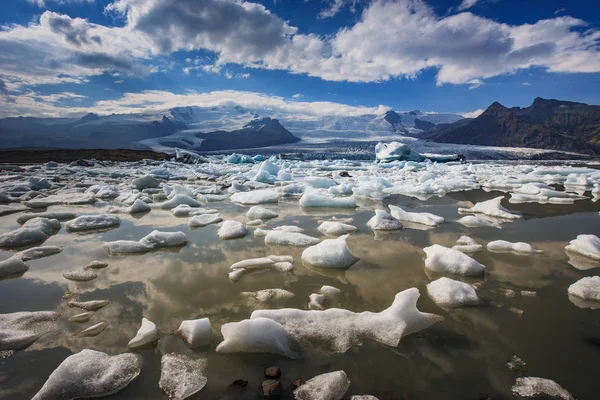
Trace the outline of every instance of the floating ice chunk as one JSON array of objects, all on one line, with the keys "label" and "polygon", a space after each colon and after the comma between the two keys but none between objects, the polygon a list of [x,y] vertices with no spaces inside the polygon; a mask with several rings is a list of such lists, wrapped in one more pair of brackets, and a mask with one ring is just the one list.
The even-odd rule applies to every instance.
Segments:
[{"label": "floating ice chunk", "polygon": [[281,225],[283,226],[278,226],[273,228],[272,230],[275,231],[294,232],[299,233],[303,233],[304,231],[304,229],[300,227],[291,225]]},{"label": "floating ice chunk", "polygon": [[80,205],[91,204],[97,201],[93,194],[87,193],[61,193],[59,194],[51,195],[47,197],[38,197],[32,200],[27,201],[24,203],[27,207],[36,208],[45,208],[54,205],[58,204],[73,205]]},{"label": "floating ice chunk", "polygon": [[299,387],[294,392],[294,398],[298,400],[341,400],[349,388],[351,383],[345,372],[340,370],[338,371],[322,374],[314,377]]},{"label": "floating ice chunk", "polygon": [[357,227],[352,225],[346,224],[340,222],[330,221],[324,221],[318,228],[318,230],[325,234],[331,236],[338,236],[357,231]]},{"label": "floating ice chunk", "polygon": [[25,272],[29,269],[29,266],[23,262],[21,258],[17,256],[14,256],[10,258],[2,261],[0,261],[0,278],[18,274]]},{"label": "floating ice chunk", "polygon": [[341,290],[332,286],[327,285],[323,285],[320,289],[319,292],[327,296],[328,297],[333,297],[341,293]]},{"label": "floating ice chunk", "polygon": [[70,321],[68,322],[83,323],[88,322],[92,317],[94,314],[94,312],[83,312],[70,317],[68,320]]},{"label": "floating ice chunk", "polygon": [[382,163],[386,163],[394,161],[416,161],[418,162],[423,161],[423,157],[417,152],[413,150],[406,144],[394,141],[389,143],[378,143],[375,148],[376,157],[376,161]]},{"label": "floating ice chunk", "polygon": [[265,244],[270,245],[285,245],[303,247],[313,245],[319,243],[320,239],[309,236],[302,233],[297,232],[277,231],[268,231],[265,237]]},{"label": "floating ice chunk", "polygon": [[323,311],[310,311],[295,309],[257,310],[252,313],[251,320],[268,318],[281,324],[289,334],[293,338],[301,345],[311,349],[317,346],[322,349],[339,353],[345,352],[353,346],[361,345],[364,340],[371,339],[390,347],[397,347],[402,337],[427,328],[437,322],[443,320],[441,316],[419,312],[416,306],[419,295],[418,289],[412,288],[399,293],[395,297],[393,304],[387,309],[379,313],[365,312],[357,313],[347,310],[334,308]]},{"label": "floating ice chunk", "polygon": [[165,209],[172,209],[180,205],[187,205],[191,207],[199,207],[202,205],[198,201],[187,195],[181,194],[177,194],[170,199],[160,204],[160,208]]},{"label": "floating ice chunk", "polygon": [[254,236],[257,237],[265,237],[270,231],[271,230],[258,228],[254,230]]},{"label": "floating ice chunk", "polygon": [[566,390],[554,381],[547,379],[535,377],[521,377],[516,379],[516,384],[511,388],[512,393],[523,398],[537,398],[543,396],[547,396],[558,399],[567,400],[574,400],[574,397]]},{"label": "floating ice chunk", "polygon": [[276,288],[272,289],[265,289],[254,292],[243,292],[239,293],[243,296],[250,297],[260,302],[266,302],[273,299],[277,300],[288,299],[295,297],[295,294],[289,291],[283,289]]},{"label": "floating ice chunk", "polygon": [[324,308],[324,304],[326,297],[325,295],[316,293],[313,293],[309,295],[309,299],[308,308],[312,310],[323,310]]},{"label": "floating ice chunk", "polygon": [[39,246],[41,247],[36,247],[24,250],[14,255],[18,257],[23,261],[27,261],[46,257],[54,255],[62,252],[62,248],[55,246]]},{"label": "floating ice chunk", "polygon": [[252,206],[246,215],[248,220],[252,220],[259,219],[265,221],[269,219],[278,218],[279,214],[272,210],[268,209],[258,206]]},{"label": "floating ice chunk", "polygon": [[404,221],[429,226],[436,226],[440,225],[444,223],[444,218],[430,213],[422,213],[408,212],[399,207],[393,205],[389,205],[391,215],[395,218],[400,221]]},{"label": "floating ice chunk", "polygon": [[244,237],[249,232],[242,222],[231,220],[225,220],[216,234],[222,239],[232,239]]},{"label": "floating ice chunk", "polygon": [[398,230],[402,229],[402,224],[390,214],[383,210],[375,210],[375,215],[367,222],[367,226],[376,231],[391,231]]},{"label": "floating ice chunk", "polygon": [[188,227],[203,227],[212,224],[218,223],[222,221],[222,219],[219,214],[204,214],[202,215],[196,215],[190,218],[188,222]]},{"label": "floating ice chunk", "polygon": [[45,311],[41,312],[20,312],[5,314],[0,314],[0,351],[5,350],[18,350],[26,347],[30,345],[43,335],[57,329],[56,319],[61,315],[55,312]]},{"label": "floating ice chunk", "polygon": [[436,304],[442,307],[457,307],[477,305],[479,304],[479,299],[473,287],[466,283],[443,277],[428,284],[427,289],[429,295]]},{"label": "floating ice chunk", "polygon": [[289,256],[271,256],[273,255],[262,258],[244,260],[233,264],[230,268],[233,271],[229,273],[229,280],[236,281],[240,279],[242,275],[249,271],[255,270],[268,269],[276,271],[285,272],[291,271],[293,268],[293,257]]},{"label": "floating ice chunk", "polygon": [[479,216],[468,215],[460,218],[457,222],[467,227],[484,227],[482,226],[491,227],[499,227],[499,225],[493,221]]},{"label": "floating ice chunk", "polygon": [[256,190],[248,192],[237,192],[230,196],[230,200],[235,203],[238,203],[246,205],[251,205],[271,203],[276,203],[279,201],[279,197],[278,193],[274,190],[270,189],[263,189],[261,190]]},{"label": "floating ice chunk", "polygon": [[69,212],[43,212],[41,213],[31,213],[25,214],[19,217],[16,221],[21,225],[30,220],[34,218],[40,218],[55,219],[59,221],[67,221],[76,218],[77,214]]},{"label": "floating ice chunk", "polygon": [[327,189],[331,187],[336,186],[338,183],[334,180],[329,178],[323,177],[309,177],[304,180],[304,183],[309,186],[314,188],[318,188]]},{"label": "floating ice chunk", "polygon": [[300,206],[308,208],[313,207],[343,208],[357,208],[356,200],[352,197],[331,197],[320,194],[315,192],[307,191],[302,196],[299,202]]},{"label": "floating ice chunk", "polygon": [[141,190],[149,188],[156,188],[160,186],[159,181],[152,176],[150,175],[145,175],[145,176],[135,179],[132,182],[136,189]]},{"label": "floating ice chunk", "polygon": [[182,321],[178,329],[175,333],[180,336],[186,341],[190,348],[195,348],[207,345],[214,341],[214,335],[210,321],[207,317],[202,319],[190,320],[186,320]]},{"label": "floating ice chunk", "polygon": [[180,231],[176,232],[163,232],[155,230],[149,234],[142,238],[139,242],[153,249],[182,246],[186,244],[188,240],[186,234]]},{"label": "floating ice chunk", "polygon": [[131,205],[127,211],[128,213],[133,214],[148,212],[151,210],[150,206],[140,199],[136,199],[132,205]]},{"label": "floating ice chunk", "polygon": [[60,229],[60,223],[58,220],[43,218],[35,218],[26,222],[19,228],[13,231],[5,233],[0,235],[0,248],[18,248],[42,243],[55,233]]},{"label": "floating ice chunk", "polygon": [[116,216],[112,215],[104,214],[99,214],[95,215],[86,215],[80,216],[72,220],[65,223],[65,227],[67,231],[76,232],[81,231],[106,229],[118,226],[120,225],[120,218]]},{"label": "floating ice chunk", "polygon": [[158,329],[154,323],[145,318],[142,318],[142,322],[140,327],[135,337],[128,342],[128,347],[133,349],[145,346],[158,340],[160,335]]},{"label": "floating ice chunk", "polygon": [[576,296],[584,300],[600,302],[600,276],[584,277],[568,287],[568,293],[573,296]]},{"label": "floating ice chunk", "polygon": [[345,196],[352,195],[354,192],[355,184],[351,183],[345,183],[339,185],[333,186],[328,188],[328,192],[333,195],[341,196]]},{"label": "floating ice chunk", "polygon": [[492,241],[487,244],[487,249],[493,252],[503,253],[504,252],[511,252],[516,254],[525,255],[537,253],[541,253],[541,250],[537,250],[527,243],[523,242],[516,242],[514,243],[502,240],[495,240],[497,241]]},{"label": "floating ice chunk", "polygon": [[256,174],[253,179],[253,181],[269,184],[273,184],[275,182],[276,178],[276,177],[263,170],[259,170]]},{"label": "floating ice chunk", "polygon": [[264,258],[248,259],[234,263],[234,264],[229,268],[233,270],[242,268],[247,269],[258,269],[267,268],[275,263],[269,258]]},{"label": "floating ice chunk", "polygon": [[97,274],[91,270],[84,267],[82,267],[74,270],[63,273],[63,277],[69,280],[81,282],[85,282],[90,281],[97,278]]},{"label": "floating ice chunk", "polygon": [[329,268],[348,268],[359,260],[359,259],[352,254],[346,242],[348,235],[344,235],[336,239],[328,239],[304,250],[302,254],[302,260],[311,265],[316,267]]},{"label": "floating ice chunk", "polygon": [[211,214],[215,214],[219,212],[218,210],[214,209],[202,208],[198,208],[192,207],[186,204],[182,204],[170,210],[177,217],[182,217],[198,215]]},{"label": "floating ice chunk", "polygon": [[299,196],[303,194],[307,188],[303,185],[299,184],[289,184],[289,185],[278,187],[277,190],[282,196]]},{"label": "floating ice chunk", "polygon": [[247,222],[246,221],[246,226],[251,227],[255,227],[263,225],[265,223],[260,219],[254,219],[256,220],[251,220]]},{"label": "floating ice chunk", "polygon": [[194,359],[185,355],[170,353],[162,356],[161,361],[161,373],[159,383],[159,387],[173,400],[182,400],[190,397],[204,388],[208,380],[206,375],[208,362],[207,359]]},{"label": "floating ice chunk", "polygon": [[260,170],[265,171],[271,175],[277,175],[279,171],[279,167],[270,162],[271,161],[266,160],[261,164],[260,169]]},{"label": "floating ice chunk", "polygon": [[231,281],[235,282],[239,280],[247,271],[246,269],[240,268],[242,269],[238,269],[231,271],[232,272],[228,273],[228,277]]},{"label": "floating ice chunk", "polygon": [[119,240],[117,241],[108,242],[103,245],[104,250],[108,252],[111,255],[141,254],[148,252],[152,250],[152,248],[142,243],[134,241],[124,240]]},{"label": "floating ice chunk", "polygon": [[377,397],[369,395],[355,395],[351,397],[350,400],[379,400]]},{"label": "floating ice chunk", "polygon": [[291,347],[289,335],[281,324],[272,319],[255,317],[256,318],[230,323],[224,324],[221,329],[224,340],[217,346],[216,351],[220,353],[233,353],[240,352],[263,353],[272,353],[282,355],[293,359],[297,356]]},{"label": "floating ice chunk", "polygon": [[433,272],[442,273],[447,273],[468,276],[479,276],[484,274],[486,267],[467,255],[457,250],[451,249],[435,244],[424,249],[426,254],[425,267]]},{"label": "floating ice chunk", "polygon": [[109,325],[105,322],[101,322],[80,331],[73,335],[75,337],[94,337],[98,335],[104,331],[107,327]]},{"label": "floating ice chunk", "polygon": [[473,207],[469,208],[459,208],[458,211],[460,213],[478,213],[486,215],[493,217],[498,218],[513,220],[521,218],[521,216],[510,211],[505,208],[500,204],[504,196],[500,196],[483,202],[476,203]]},{"label": "floating ice chunk", "polygon": [[87,265],[86,266],[85,268],[92,269],[99,269],[106,268],[109,264],[105,262],[95,261],[93,261]]},{"label": "floating ice chunk", "polygon": [[95,311],[104,307],[109,304],[110,304],[110,300],[92,300],[90,301],[81,302],[77,301],[70,301],[66,304],[70,307],[83,309],[87,311]]},{"label": "floating ice chunk", "polygon": [[478,252],[482,250],[483,246],[477,243],[475,240],[468,236],[461,236],[456,243],[456,244],[451,248],[467,254]]},{"label": "floating ice chunk", "polygon": [[565,249],[569,254],[569,252],[584,256],[597,261],[600,261],[600,239],[595,235],[587,234],[577,235],[577,238],[571,241],[570,244],[565,247]]},{"label": "floating ice chunk", "polygon": [[115,394],[124,388],[140,374],[142,366],[142,356],[129,353],[111,356],[95,350],[85,349],[66,358],[50,376],[41,389],[31,400],[56,399],[76,399],[94,397],[101,397]]}]

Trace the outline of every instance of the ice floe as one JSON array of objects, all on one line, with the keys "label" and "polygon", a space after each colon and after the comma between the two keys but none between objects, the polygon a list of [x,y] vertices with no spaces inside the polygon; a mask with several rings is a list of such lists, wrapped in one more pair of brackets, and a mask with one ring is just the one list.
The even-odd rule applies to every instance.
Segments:
[{"label": "ice floe", "polygon": [[272,210],[263,207],[257,206],[253,206],[247,211],[246,215],[249,221],[258,219],[264,221],[278,217],[279,215],[278,213]]},{"label": "ice floe", "polygon": [[206,359],[195,359],[185,355],[170,353],[162,356],[161,361],[161,371],[159,383],[159,387],[173,400],[182,400],[188,398],[203,389],[206,385],[208,380],[206,375],[208,362]]},{"label": "ice floe", "polygon": [[[600,302],[600,280],[600,276],[594,276],[590,277],[585,277],[581,279],[569,286],[568,291],[569,295],[575,296],[584,300],[591,301]],[[600,303],[599,303],[597,308],[600,308]]]},{"label": "ice floe", "polygon": [[212,224],[218,223],[222,221],[222,219],[219,214],[203,214],[201,215],[196,215],[192,216],[188,222],[188,227],[203,227]]},{"label": "ice floe", "polygon": [[232,239],[240,238],[246,236],[248,231],[244,224],[238,221],[230,220],[225,220],[222,224],[217,233],[220,238],[225,240]]},{"label": "ice floe", "polygon": [[479,299],[475,291],[472,286],[466,283],[443,277],[432,282],[427,285],[427,291],[429,295],[436,304],[442,307],[457,307],[479,305]]},{"label": "ice floe", "polygon": [[351,383],[345,372],[340,370],[319,375],[312,378],[297,388],[294,392],[294,398],[298,400],[341,400],[349,388]]},{"label": "ice floe", "polygon": [[81,267],[76,269],[63,273],[63,277],[69,280],[75,281],[84,282],[90,281],[97,278],[97,274],[91,270],[84,267]]},{"label": "ice floe", "polygon": [[140,374],[142,366],[142,356],[129,353],[111,356],[95,350],[85,349],[66,358],[50,376],[38,393],[31,400],[58,399],[74,399],[106,396],[117,393],[124,388]]},{"label": "ice floe", "polygon": [[600,239],[596,235],[586,234],[582,234],[577,236],[577,238],[571,241],[570,244],[565,247],[566,253],[574,253],[586,257],[595,261],[600,261]]},{"label": "ice floe", "polygon": [[176,207],[171,209],[171,212],[177,217],[185,217],[199,215],[210,214],[214,214],[218,213],[218,210],[205,208],[199,207],[201,208],[192,207],[186,204],[181,204]]},{"label": "ice floe", "polygon": [[195,348],[207,345],[214,341],[214,335],[210,321],[208,318],[203,318],[199,319],[182,321],[179,327],[175,332],[176,335],[181,336],[184,341],[188,344],[190,348]]},{"label": "ice floe", "polygon": [[77,338],[84,337],[93,337],[98,335],[104,331],[108,326],[108,325],[105,321],[98,323],[93,325],[78,332],[74,335],[73,336]]},{"label": "ice floe", "polygon": [[48,311],[41,311],[39,312],[20,312],[5,314],[0,314],[0,350],[18,350],[29,346],[42,336],[58,328],[56,322],[60,315],[59,313]]},{"label": "ice floe", "polygon": [[398,230],[402,229],[402,224],[390,214],[383,210],[375,210],[375,214],[367,223],[368,227],[375,231],[391,231]]},{"label": "ice floe", "polygon": [[272,289],[265,289],[254,292],[241,292],[240,295],[254,299],[259,302],[266,302],[273,299],[278,300],[285,299],[289,299],[295,297],[295,294],[285,289],[274,288]]},{"label": "ice floe", "polygon": [[32,200],[27,201],[24,203],[27,207],[36,208],[45,208],[54,205],[58,204],[69,205],[79,205],[92,204],[96,202],[96,199],[94,195],[89,193],[68,193],[63,193],[56,194],[46,197],[38,197]]},{"label": "ice floe", "polygon": [[146,318],[142,318],[142,322],[140,327],[135,337],[130,340],[127,347],[134,349],[142,347],[150,344],[156,342],[160,338],[160,334],[155,324]]},{"label": "ice floe", "polygon": [[163,209],[172,209],[178,206],[183,205],[187,205],[191,207],[201,207],[201,204],[190,196],[182,194],[177,194],[170,199],[159,204],[159,207]]},{"label": "ice floe", "polygon": [[444,247],[440,245],[435,244],[424,249],[426,254],[425,267],[431,271],[442,274],[445,273],[468,276],[482,276],[485,272],[485,266],[460,251]]},{"label": "ice floe", "polygon": [[537,398],[547,396],[557,399],[566,400],[574,400],[574,397],[564,388],[554,381],[547,379],[536,377],[518,377],[515,384],[511,389],[512,393],[523,398]]},{"label": "ice floe", "polygon": [[326,235],[331,236],[338,236],[346,234],[355,232],[358,228],[355,226],[334,221],[324,221],[319,225],[318,230]]},{"label": "ice floe", "polygon": [[328,268],[348,268],[359,260],[359,259],[352,254],[346,242],[348,235],[344,235],[336,239],[327,239],[322,242],[308,248],[304,250],[301,257],[303,261],[315,267]]},{"label": "ice floe", "polygon": [[67,212],[41,212],[37,213],[29,213],[22,215],[17,218],[17,222],[21,225],[30,220],[34,218],[40,218],[55,219],[59,221],[68,221],[73,219],[77,217],[77,213]]},{"label": "ice floe", "polygon": [[396,219],[403,222],[407,222],[429,226],[435,227],[440,225],[444,223],[444,218],[430,213],[426,213],[408,212],[397,206],[389,205],[390,210],[390,214]]},{"label": "ice floe", "polygon": [[34,260],[58,254],[62,252],[62,248],[55,246],[42,246],[38,247],[34,247],[19,252],[14,255],[24,261]]},{"label": "ice floe", "polygon": [[425,329],[437,322],[443,320],[441,316],[420,312],[415,305],[420,295],[418,289],[412,288],[399,293],[395,297],[393,304],[389,308],[378,313],[369,312],[355,313],[348,310],[332,308],[323,311],[291,309],[265,310],[257,310],[252,313],[251,320],[260,319],[268,319],[278,322],[299,344],[308,349],[317,346],[324,350],[337,353],[343,353],[353,346],[361,345],[366,339],[371,339],[390,347],[397,347],[402,337]]},{"label": "ice floe", "polygon": [[184,246],[187,242],[187,236],[182,232],[163,232],[155,230],[138,241],[119,240],[105,243],[102,248],[111,255],[116,255],[139,254],[162,248]]},{"label": "ice floe", "polygon": [[456,244],[451,248],[459,251],[469,254],[481,251],[483,248],[483,246],[477,243],[475,240],[468,236],[462,236],[456,241]]},{"label": "ice floe", "polygon": [[59,230],[61,226],[59,221],[54,219],[40,218],[35,218],[27,221],[19,228],[13,231],[5,233],[0,235],[0,248],[16,248],[40,244],[47,240],[50,236],[54,234]]},{"label": "ice floe", "polygon": [[224,339],[217,347],[216,351],[222,353],[251,352],[249,353],[272,353],[282,355],[291,358],[295,358],[296,354],[292,349],[290,339],[288,334],[281,324],[269,318],[265,318],[255,317],[256,318],[224,324],[220,329]]},{"label": "ice floe", "polygon": [[510,242],[503,240],[497,240],[495,241],[488,242],[487,247],[489,251],[500,253],[509,252],[521,255],[526,255],[540,253],[543,251],[534,249],[530,244],[523,242]]},{"label": "ice floe", "polygon": [[475,213],[487,215],[492,217],[504,219],[509,220],[515,220],[521,218],[521,215],[511,212],[505,208],[500,204],[504,196],[500,196],[495,198],[485,201],[477,203],[471,208],[459,208],[458,211],[460,213]]},{"label": "ice floe", "polygon": [[76,218],[65,223],[65,227],[67,231],[74,232],[93,230],[101,230],[116,227],[120,225],[120,218],[117,216],[105,214],[99,214],[95,215],[83,215]]},{"label": "ice floe", "polygon": [[357,207],[356,200],[352,197],[331,197],[312,191],[306,191],[302,196],[299,202],[300,206],[307,208],[313,207],[336,208],[353,208]]},{"label": "ice floe", "polygon": [[253,259],[249,259],[234,263],[230,268],[229,279],[233,281],[240,280],[241,276],[250,271],[257,270],[266,270],[266,269],[283,272],[287,272],[293,269],[293,256],[276,256],[272,255],[266,257]]},{"label": "ice floe", "polygon": [[323,310],[324,308],[324,303],[326,298],[325,294],[313,293],[309,295],[309,299],[308,308],[312,310]]},{"label": "ice floe", "polygon": [[277,203],[279,200],[279,194],[275,191],[271,189],[263,189],[247,192],[237,192],[231,195],[230,200],[235,203],[238,203],[246,205],[252,205],[273,203]]},{"label": "ice floe", "polygon": [[469,215],[461,218],[456,221],[466,227],[495,227],[499,228],[500,227],[498,223],[489,219],[479,216]]},{"label": "ice floe", "polygon": [[139,178],[134,179],[132,183],[136,188],[137,189],[141,191],[141,190],[149,188],[155,188],[159,187],[160,183],[157,179],[150,175],[146,175]]},{"label": "ice floe", "polygon": [[82,302],[76,301],[70,301],[66,304],[70,307],[75,308],[79,308],[88,311],[95,311],[104,307],[109,304],[110,304],[110,300],[93,300],[89,301]]},{"label": "ice floe", "polygon": [[270,245],[286,245],[291,246],[304,247],[316,244],[320,242],[320,239],[306,235],[302,233],[297,232],[279,231],[272,230],[268,231],[265,237],[265,244]]},{"label": "ice floe", "polygon": [[23,273],[29,270],[29,266],[18,256],[14,256],[0,262],[0,278],[2,278]]},{"label": "ice floe", "polygon": [[94,312],[90,312],[88,311],[71,316],[68,320],[69,322],[82,323],[88,322],[94,315]]}]

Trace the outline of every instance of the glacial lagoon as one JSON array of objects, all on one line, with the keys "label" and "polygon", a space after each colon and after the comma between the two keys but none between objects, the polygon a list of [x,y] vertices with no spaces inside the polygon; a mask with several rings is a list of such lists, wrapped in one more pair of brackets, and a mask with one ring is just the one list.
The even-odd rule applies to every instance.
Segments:
[{"label": "glacial lagoon", "polygon": [[[600,235],[600,202],[595,202],[600,175],[593,164],[519,162],[515,163],[443,164],[399,162],[379,165],[368,162],[281,161],[229,164],[216,156],[211,164],[188,165],[172,162],[110,163],[87,166],[41,165],[2,172],[2,190],[12,202],[4,208],[17,207],[33,188],[39,193],[31,202],[52,194],[65,195],[53,204],[0,216],[0,235],[22,228],[17,218],[36,212],[66,212],[81,215],[111,214],[121,219],[118,225],[99,230],[68,231],[64,220],[59,231],[37,246],[60,246],[61,253],[27,261],[28,271],[0,280],[0,313],[58,311],[56,327],[23,349],[3,351],[0,361],[0,399],[31,399],[66,358],[87,348],[112,355],[132,352],[141,355],[143,363],[139,376],[110,399],[168,399],[159,386],[162,355],[175,353],[206,361],[206,386],[190,398],[258,398],[264,367],[280,366],[285,396],[290,396],[292,382],[343,369],[351,383],[344,397],[369,394],[384,399],[516,399],[511,391],[518,377],[538,377],[553,380],[578,399],[596,399],[600,390],[598,359],[600,352],[600,303],[569,295],[568,287],[581,279],[596,275],[600,262],[564,251],[566,246],[580,234]],[[306,344],[290,333],[295,359],[267,352],[217,352],[223,325],[248,319],[255,310],[309,309],[309,297],[326,285],[339,289],[339,293],[322,297],[321,307],[378,313],[391,306],[396,294],[415,287],[420,293],[417,304],[419,311],[444,317],[426,328],[402,338],[396,348],[368,339],[344,352],[328,351],[328,343]],[[267,244],[257,229],[270,230],[279,226],[294,226],[320,241],[332,238],[318,230],[320,222],[334,218],[357,228],[345,241],[356,261],[347,268],[318,268],[301,259],[306,246]],[[451,249],[463,235],[472,238],[483,249],[468,255],[486,268],[481,276],[441,275],[425,268],[425,248],[437,244]],[[187,226],[191,216],[178,216],[161,205],[178,195],[192,197],[205,208],[214,209],[224,221],[234,220],[249,225],[243,238],[224,240],[217,235],[222,221],[197,228]],[[475,289],[480,304],[462,307],[440,307],[428,296],[427,285],[443,276],[466,283]],[[137,241],[154,231],[185,233],[187,244],[153,248],[142,254],[109,255],[104,244],[120,240]],[[378,209],[390,212],[390,204],[408,212],[429,213],[445,219],[436,227],[402,220],[403,229],[386,232],[372,230],[368,223]],[[174,332],[185,319],[210,318],[215,341],[192,349]],[[245,215],[253,205],[232,201],[232,194],[258,191],[271,191],[277,198],[258,205],[279,214],[255,226]],[[270,256],[293,256],[293,269],[286,271],[268,269],[250,270],[232,281],[229,268],[237,262]],[[508,219],[458,211],[501,196],[501,207],[518,218]],[[127,347],[139,328],[143,317],[155,323],[160,339],[135,350]],[[69,322],[69,318],[84,311],[67,305],[69,301],[110,300],[109,304],[97,310],[87,322]],[[335,199],[352,198],[357,207],[341,208],[301,206],[305,194]],[[498,240],[529,243],[538,253],[491,252],[486,244]],[[109,265],[92,271],[98,277],[85,282],[66,279],[63,275],[95,261]],[[157,187],[140,194],[132,183],[137,178],[150,175],[158,182]],[[151,211],[133,214],[125,211],[136,198],[148,203]],[[489,221],[483,226],[466,226],[456,221],[470,214]],[[79,332],[103,321],[107,327],[95,336],[77,337]],[[294,296],[256,295],[264,289],[283,289]],[[90,204],[68,205],[75,193],[91,198]],[[0,250],[0,261],[13,257],[20,248]],[[239,379],[249,382],[245,388],[229,385]],[[515,356],[525,363],[508,366]],[[343,327],[326,335],[344,334]]]}]

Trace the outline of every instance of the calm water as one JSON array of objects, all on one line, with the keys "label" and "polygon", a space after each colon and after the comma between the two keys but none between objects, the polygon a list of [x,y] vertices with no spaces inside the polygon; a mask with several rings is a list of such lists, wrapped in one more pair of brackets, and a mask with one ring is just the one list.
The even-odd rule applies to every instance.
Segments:
[{"label": "calm water", "polygon": [[[217,331],[223,323],[247,319],[255,308],[307,307],[309,293],[317,292],[322,285],[331,285],[343,290],[336,306],[356,311],[379,311],[389,306],[397,292],[416,286],[422,293],[418,303],[419,310],[443,315],[445,320],[424,331],[403,339],[395,350],[370,341],[343,354],[332,355],[308,353],[295,361],[268,354],[243,354],[221,355],[214,351],[220,337],[208,348],[191,350],[175,336],[164,336],[155,348],[143,350],[144,366],[140,377],[112,399],[167,399],[158,387],[161,354],[174,351],[208,358],[208,385],[193,398],[217,399],[236,378],[248,380],[247,398],[256,398],[265,366],[281,366],[284,386],[297,379],[307,379],[325,372],[344,369],[352,383],[347,395],[370,394],[386,399],[508,399],[517,374],[505,366],[513,354],[526,361],[525,375],[554,379],[579,399],[596,399],[600,397],[600,310],[582,309],[570,302],[566,288],[582,277],[597,274],[597,270],[580,271],[569,264],[563,247],[580,233],[600,234],[600,204],[585,200],[572,205],[504,204],[507,208],[525,213],[524,220],[503,224],[501,228],[467,228],[454,222],[460,217],[457,207],[498,196],[497,192],[470,191],[422,201],[402,196],[388,197],[384,203],[368,202],[355,211],[323,210],[306,213],[294,201],[279,203],[280,217],[267,223],[271,227],[290,223],[305,228],[307,234],[320,237],[317,221],[325,216],[352,216],[359,230],[348,239],[349,248],[361,260],[346,271],[320,271],[303,265],[300,259],[302,249],[290,247],[269,247],[250,233],[245,239],[222,241],[216,236],[217,225],[189,231],[186,218],[175,218],[169,211],[155,210],[138,219],[124,215],[119,229],[84,235],[66,233],[64,229],[44,244],[64,246],[62,254],[28,262],[31,268],[23,277],[0,281],[0,312],[56,310],[62,313],[60,330],[43,337],[30,347],[0,360],[0,399],[31,399],[54,369],[70,354],[88,348],[116,354],[128,351],[127,343],[136,333],[143,315],[155,323],[164,334],[176,329],[183,318],[209,317]],[[425,286],[433,277],[425,273],[422,248],[435,243],[451,247],[461,235],[468,235],[483,244],[491,240],[526,241],[545,253],[529,256],[491,253],[485,250],[473,256],[487,267],[485,279],[473,279],[469,282],[484,282],[478,293],[484,301],[481,306],[447,311],[435,305],[426,294]],[[365,223],[382,204],[395,204],[413,210],[433,212],[446,218],[448,223],[431,230],[406,229],[392,234],[375,236]],[[178,250],[123,257],[109,257],[102,248],[103,242],[121,239],[137,240],[155,229],[186,232],[190,243]],[[267,272],[244,275],[241,280],[232,284],[226,276],[232,262],[272,254],[289,254],[295,257],[293,273]],[[112,303],[99,311],[88,324],[72,324],[66,319],[80,311],[68,308],[62,298],[68,291],[79,295],[80,300],[109,299]],[[98,279],[83,284],[65,280],[61,274],[95,260],[108,261],[110,267],[98,271]],[[282,287],[297,294],[293,299],[263,303],[248,301],[240,292]],[[95,338],[72,338],[72,334],[86,326],[105,320],[110,326]],[[210,205],[221,210],[224,217],[245,220],[245,208],[228,203]],[[0,233],[17,228],[18,213],[0,218]],[[497,289],[514,289],[518,295],[509,299]],[[536,297],[520,296],[519,290],[537,291]],[[75,211],[82,213],[95,210],[82,207]],[[524,311],[521,316],[511,311],[511,307]],[[9,252],[0,252],[0,259],[8,258]],[[61,206],[49,210],[68,210]]]}]

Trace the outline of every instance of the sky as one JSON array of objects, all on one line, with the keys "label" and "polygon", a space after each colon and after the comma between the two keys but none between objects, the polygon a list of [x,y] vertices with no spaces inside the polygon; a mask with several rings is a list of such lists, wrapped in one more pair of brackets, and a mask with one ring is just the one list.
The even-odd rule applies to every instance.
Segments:
[{"label": "sky", "polygon": [[280,109],[311,114],[356,115],[384,110],[446,112],[475,116],[496,100],[507,106],[528,106],[536,96],[600,104],[600,1],[579,0],[149,0],[3,0],[0,15],[0,117],[23,116],[51,117],[83,115],[89,111],[101,114],[159,112],[175,106],[239,104],[248,107]]}]

